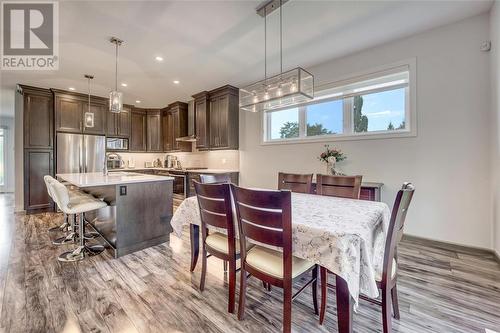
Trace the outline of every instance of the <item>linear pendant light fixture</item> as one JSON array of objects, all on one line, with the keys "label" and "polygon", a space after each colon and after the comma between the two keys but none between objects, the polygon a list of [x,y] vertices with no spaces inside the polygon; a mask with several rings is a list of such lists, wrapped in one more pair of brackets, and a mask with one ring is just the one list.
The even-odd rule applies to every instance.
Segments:
[{"label": "linear pendant light fixture", "polygon": [[[257,14],[264,18],[265,44],[264,50],[265,56],[264,80],[256,82],[240,89],[239,100],[239,105],[242,110],[254,112],[264,111],[282,108],[300,104],[310,100],[314,98],[314,76],[302,68],[298,67],[283,73],[282,41],[283,37],[282,28],[282,6],[289,0],[271,0],[265,2],[257,8]],[[267,78],[267,16],[279,8],[280,14],[280,74]]]},{"label": "linear pendant light fixture", "polygon": [[85,74],[84,76],[88,81],[88,110],[84,115],[84,119],[85,127],[88,128],[93,128],[94,126],[94,113],[91,112],[90,109],[91,89],[90,91],[91,80],[95,77],[94,76],[89,74]]},{"label": "linear pendant light fixture", "polygon": [[115,90],[110,92],[109,99],[109,108],[110,112],[117,113],[121,113],[123,106],[123,93],[118,91],[117,85],[118,79],[117,81],[118,71],[118,48],[124,41],[115,37],[111,37],[110,42],[115,45],[116,50],[115,57]]}]

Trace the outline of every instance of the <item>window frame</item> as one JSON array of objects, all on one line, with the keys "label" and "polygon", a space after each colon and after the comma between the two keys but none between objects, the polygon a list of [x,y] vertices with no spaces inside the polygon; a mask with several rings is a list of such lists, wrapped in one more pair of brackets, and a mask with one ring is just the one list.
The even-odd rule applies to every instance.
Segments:
[{"label": "window frame", "polygon": [[[408,71],[408,83],[405,89],[405,122],[406,128],[403,130],[387,131],[389,130],[364,132],[357,133],[353,132],[352,105],[353,98],[350,94],[334,96],[318,100],[318,103],[331,101],[340,99],[344,99],[343,112],[343,133],[339,134],[331,134],[312,136],[306,136],[306,128],[307,124],[306,111],[306,106],[312,103],[304,103],[296,106],[299,110],[299,138],[286,138],[270,139],[271,132],[266,130],[270,128],[272,118],[267,116],[268,113],[289,109],[291,108],[287,107],[267,112],[261,112],[261,145],[289,144],[319,142],[344,141],[349,141],[371,139],[383,139],[413,137],[417,137],[416,78],[416,57],[388,65],[381,66],[372,70],[359,73],[341,78],[335,81],[317,86],[315,89],[321,91],[327,89],[331,89],[343,87],[352,84],[382,77],[404,71]],[[364,95],[372,93],[393,90],[398,86],[393,86],[388,89],[382,88],[370,90],[359,94]]]}]

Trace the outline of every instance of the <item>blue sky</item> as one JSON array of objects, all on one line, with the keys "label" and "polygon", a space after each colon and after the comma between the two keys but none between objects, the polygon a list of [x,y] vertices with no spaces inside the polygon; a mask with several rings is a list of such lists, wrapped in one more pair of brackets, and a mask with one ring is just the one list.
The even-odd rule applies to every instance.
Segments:
[{"label": "blue sky", "polygon": [[[368,131],[386,130],[390,121],[397,128],[405,118],[405,88],[400,89],[365,95],[363,97],[364,102],[363,104],[362,113],[368,117]],[[309,124],[322,123],[326,128],[335,133],[342,133],[343,116],[342,107],[343,103],[341,99],[324,103],[315,104],[308,107],[307,120]],[[271,138],[279,138],[279,131],[281,127],[285,122],[290,121],[298,122],[298,109],[294,108],[289,110],[272,113],[272,119]]]}]

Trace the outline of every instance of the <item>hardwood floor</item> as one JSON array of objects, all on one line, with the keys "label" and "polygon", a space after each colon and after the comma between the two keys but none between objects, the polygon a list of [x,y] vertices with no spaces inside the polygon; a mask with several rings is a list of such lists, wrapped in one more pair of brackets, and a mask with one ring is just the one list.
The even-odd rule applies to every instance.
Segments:
[{"label": "hardwood floor", "polygon": [[[13,215],[12,195],[0,195],[0,332],[279,332],[281,325],[281,291],[274,287],[270,293],[263,290],[259,282],[251,278],[248,289],[246,319],[242,321],[227,313],[227,279],[224,275],[221,262],[214,258],[208,258],[208,272],[204,293],[198,291],[201,265],[192,275],[189,271],[189,237],[187,229],[181,240],[173,235],[170,242],[113,260],[109,252],[79,263],[61,263],[56,260],[57,255],[70,247],[56,247],[51,244],[48,228],[59,224],[63,217],[59,214]],[[399,250],[400,263],[399,282],[401,321],[394,320],[394,332],[485,332],[485,328],[500,331],[500,265],[490,253],[410,238],[405,238]],[[293,331],[298,332],[336,332],[335,298],[331,291],[325,326],[319,326],[311,305],[311,295],[309,287],[293,304]],[[381,307],[361,301],[358,313],[354,314],[354,332],[381,332]]]}]

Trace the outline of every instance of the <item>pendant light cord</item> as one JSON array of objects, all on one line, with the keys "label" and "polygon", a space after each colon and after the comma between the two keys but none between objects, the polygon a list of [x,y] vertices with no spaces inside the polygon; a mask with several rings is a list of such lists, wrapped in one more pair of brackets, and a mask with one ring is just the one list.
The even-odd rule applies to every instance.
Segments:
[{"label": "pendant light cord", "polygon": [[116,42],[115,60],[115,91],[118,91],[117,84],[117,79],[118,63],[118,42]]},{"label": "pendant light cord", "polygon": [[265,52],[265,83],[267,86],[267,7],[264,7],[264,16],[265,20],[264,25],[265,29],[265,39],[264,37],[265,43],[265,48],[264,46]]},{"label": "pendant light cord", "polygon": [[88,80],[88,111],[90,114],[90,98],[91,94],[90,87],[90,81],[91,79],[89,75]]},{"label": "pendant light cord", "polygon": [[280,74],[284,73],[283,72],[283,63],[282,58],[283,60],[282,53],[282,40],[283,36],[282,29],[282,7],[283,5],[282,0],[280,0]]}]

